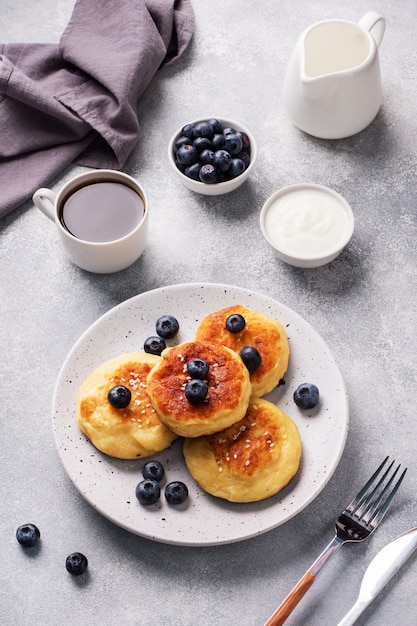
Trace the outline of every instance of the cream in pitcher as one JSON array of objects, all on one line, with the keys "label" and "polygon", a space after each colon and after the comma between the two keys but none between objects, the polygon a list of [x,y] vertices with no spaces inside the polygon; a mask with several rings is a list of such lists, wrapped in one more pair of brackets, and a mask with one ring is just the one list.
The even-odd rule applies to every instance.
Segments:
[{"label": "cream in pitcher", "polygon": [[350,136],[359,132],[368,126],[376,116],[382,101],[382,93],[378,49],[383,37],[385,28],[385,20],[376,13],[368,12],[358,23],[342,20],[328,20],[315,24],[307,29],[300,37],[289,63],[283,86],[284,105],[291,120],[302,130],[314,136],[327,139],[336,139]]}]

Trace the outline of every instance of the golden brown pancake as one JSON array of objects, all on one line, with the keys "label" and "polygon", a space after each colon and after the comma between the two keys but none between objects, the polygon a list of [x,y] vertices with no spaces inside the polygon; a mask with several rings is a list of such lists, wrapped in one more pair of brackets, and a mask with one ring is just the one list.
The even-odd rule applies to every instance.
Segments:
[{"label": "golden brown pancake", "polygon": [[[250,374],[253,395],[260,397],[268,393],[276,387],[287,371],[289,356],[289,345],[284,327],[276,320],[258,312],[239,305],[235,305],[215,312],[203,319],[197,328],[195,336],[195,341],[207,341],[226,346],[238,352],[245,346],[254,346],[259,352],[262,358],[261,366]],[[237,313],[244,317],[246,323],[244,328],[241,332],[234,334],[226,329],[226,320],[228,316]]]},{"label": "golden brown pancake", "polygon": [[[196,437],[222,430],[242,418],[246,412],[251,392],[251,386],[248,372],[239,356],[233,351],[226,347],[205,342],[186,342],[162,351],[161,359],[150,372],[147,382],[149,395],[153,405],[161,420],[172,430],[181,436]],[[208,362],[209,370],[207,378],[208,394],[205,400],[193,405],[185,396],[185,385],[191,379],[186,370],[187,362],[195,358]]]},{"label": "golden brown pancake", "polygon": [[[102,364],[93,372],[88,377],[81,386],[77,399],[77,422],[80,428],[97,449],[110,456],[125,459],[140,458],[150,456],[168,447],[176,437],[160,420],[152,406],[147,391],[146,381],[149,372],[161,357],[139,352],[132,352],[117,357]],[[125,409],[117,409],[111,405],[107,397],[109,390],[116,385],[122,385],[131,390],[131,402]]]},{"label": "golden brown pancake", "polygon": [[214,496],[233,502],[251,502],[265,499],[277,493],[286,486],[298,470],[301,453],[301,443],[297,426],[287,415],[274,404],[266,400],[252,397],[247,413],[243,419],[221,432],[208,436],[195,439],[185,439],[183,448],[186,464],[191,474],[201,488]]}]

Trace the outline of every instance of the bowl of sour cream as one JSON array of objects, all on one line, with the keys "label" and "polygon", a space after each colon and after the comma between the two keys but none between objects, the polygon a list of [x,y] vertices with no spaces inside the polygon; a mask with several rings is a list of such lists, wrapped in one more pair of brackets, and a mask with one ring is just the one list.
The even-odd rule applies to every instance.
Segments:
[{"label": "bowl of sour cream", "polygon": [[281,260],[294,266],[305,268],[312,268],[324,265],[335,259],[350,241],[354,228],[354,215],[348,202],[338,193],[331,189],[321,185],[306,183],[287,186],[274,193],[263,205],[260,215],[261,230],[265,238],[274,249]]}]

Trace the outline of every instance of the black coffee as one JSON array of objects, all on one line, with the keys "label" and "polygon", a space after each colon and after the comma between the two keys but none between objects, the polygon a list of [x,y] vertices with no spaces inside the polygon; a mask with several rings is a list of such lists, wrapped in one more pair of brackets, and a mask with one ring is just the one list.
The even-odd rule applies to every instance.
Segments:
[{"label": "black coffee", "polygon": [[86,185],[73,192],[66,200],[63,206],[61,220],[66,229],[77,238],[92,242],[106,242],[116,240],[123,237],[134,230],[143,217],[144,213],[144,202],[137,192],[122,183],[110,182],[99,182]]}]

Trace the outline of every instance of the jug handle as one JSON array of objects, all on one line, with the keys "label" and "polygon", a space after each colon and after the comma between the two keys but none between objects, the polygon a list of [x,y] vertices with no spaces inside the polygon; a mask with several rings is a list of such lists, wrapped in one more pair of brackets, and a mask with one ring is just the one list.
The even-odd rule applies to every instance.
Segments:
[{"label": "jug handle", "polygon": [[374,12],[368,12],[363,16],[359,22],[359,25],[365,30],[370,32],[374,38],[378,47],[379,47],[384,35],[385,29],[385,19],[376,13]]}]

